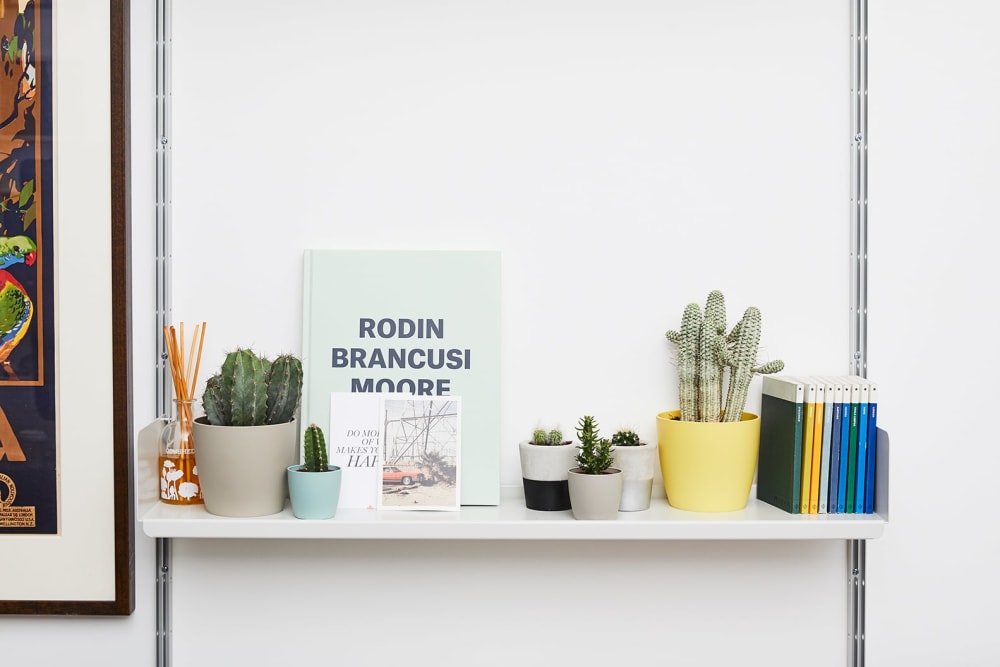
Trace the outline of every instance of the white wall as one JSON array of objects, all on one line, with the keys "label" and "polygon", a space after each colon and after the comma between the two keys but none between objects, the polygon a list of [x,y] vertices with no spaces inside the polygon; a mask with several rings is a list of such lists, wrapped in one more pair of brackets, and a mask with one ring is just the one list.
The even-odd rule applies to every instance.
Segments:
[{"label": "white wall", "polygon": [[[225,348],[252,343],[268,352],[301,347],[301,250],[310,247],[498,248],[503,254],[501,481],[520,483],[516,445],[540,420],[572,427],[581,414],[595,414],[606,429],[629,423],[653,439],[655,413],[677,405],[665,329],[678,327],[683,305],[717,287],[726,291],[733,317],[750,303],[764,310],[767,352],[803,372],[847,370],[848,4],[767,1],[666,4],[654,1],[329,2],[216,1],[211,4],[174,3],[174,194],[176,319],[210,322],[203,363],[217,365]],[[539,652],[529,663],[596,660],[600,653],[647,660],[663,642],[681,664],[732,662],[772,666],[815,653],[818,665],[846,663],[845,548],[842,544],[464,544],[183,542],[175,544],[175,655],[180,665],[208,665],[224,660],[260,664],[280,649],[306,662],[317,653],[301,636],[349,637],[345,664],[375,664],[404,647],[414,665],[451,664],[488,646],[474,664],[507,665],[530,648]],[[591,604],[585,583],[606,563],[614,563],[611,599]],[[579,641],[581,629],[611,619],[607,647]],[[292,582],[319,576],[318,602]],[[309,618],[277,623],[304,604]]]},{"label": "white wall", "polygon": [[869,544],[869,664],[983,665],[1000,663],[1000,641],[993,621],[1000,583],[996,562],[1000,542],[992,515],[995,493],[994,472],[1000,461],[997,439],[981,427],[997,413],[988,382],[999,357],[990,332],[1000,320],[997,314],[997,184],[1000,180],[1000,90],[994,83],[1000,48],[992,28],[1000,21],[1000,6],[971,0],[948,3],[881,1],[870,3],[870,258],[870,376],[879,378],[895,447],[891,468],[892,520],[885,537]]},{"label": "white wall", "polygon": [[[767,351],[798,372],[846,368],[847,277],[847,2],[661,3],[337,3],[324,21],[317,2],[175,2],[176,34],[199,59],[177,64],[177,156],[190,155],[174,186],[179,262],[191,271],[175,285],[175,318],[209,321],[214,351],[243,342],[298,349],[297,298],[278,303],[264,325],[252,294],[225,280],[220,269],[248,260],[297,291],[302,247],[378,247],[390,234],[398,247],[501,247],[505,256],[505,348],[503,481],[517,481],[515,441],[540,418],[572,423],[584,410],[652,432],[651,415],[673,399],[660,331],[676,325],[683,303],[719,285],[735,307],[755,303],[764,309]],[[999,112],[991,68],[1000,55],[986,32],[1000,17],[989,2],[967,0],[949,4],[870,0],[871,192],[870,375],[882,385],[882,420],[893,436],[892,519],[884,537],[869,543],[868,665],[993,664],[1000,656],[987,605],[1000,591],[992,562],[997,536],[965,507],[988,509],[993,443],[960,420],[988,409],[980,376],[997,355],[989,346],[992,230]],[[829,664],[846,664],[844,552],[840,544],[331,543],[209,540],[175,542],[175,664],[265,663],[281,641],[303,660],[319,654],[300,640],[300,621],[327,638],[350,637],[345,664],[374,663],[379,647],[417,639],[423,629],[403,619],[440,622],[444,661],[422,647],[409,664],[454,664],[458,649],[492,647],[484,665],[508,662],[530,645],[558,663],[566,643],[605,628],[620,654],[653,660],[655,642],[669,646],[672,664]],[[108,647],[124,657],[117,664],[153,664],[153,546],[138,534],[138,612],[129,619],[1,619],[0,646],[12,664],[109,664]],[[150,148],[152,100],[141,99],[149,81],[136,86],[135,178],[136,425],[152,416],[151,237]],[[721,232],[748,243],[719,251],[730,272],[692,270],[687,252],[656,256],[653,242],[686,243]],[[152,67],[152,8],[133,7],[137,78]],[[946,407],[961,414],[927,423],[913,406],[944,383],[963,393]],[[594,606],[575,584],[611,562],[612,602]],[[555,392],[527,381],[531,364],[543,362],[567,383]],[[323,602],[309,603],[295,583],[305,572],[325,576]],[[398,579],[419,579],[425,593],[413,604],[394,597]],[[944,324],[965,315],[985,334],[955,340]],[[573,323],[589,297],[607,323],[583,330]],[[574,328],[526,333],[524,323],[543,316]],[[282,223],[280,234],[245,235],[267,220]],[[808,299],[808,276],[818,276],[826,302]],[[825,249],[804,258],[793,251],[812,239]],[[603,649],[570,646],[586,665]],[[945,455],[973,446],[976,464]],[[628,332],[609,320],[625,315],[636,322]],[[540,588],[550,595],[544,604],[523,597]],[[196,284],[189,278],[204,269],[212,282]],[[609,271],[628,267],[635,284]],[[299,621],[303,601],[315,616]]]}]

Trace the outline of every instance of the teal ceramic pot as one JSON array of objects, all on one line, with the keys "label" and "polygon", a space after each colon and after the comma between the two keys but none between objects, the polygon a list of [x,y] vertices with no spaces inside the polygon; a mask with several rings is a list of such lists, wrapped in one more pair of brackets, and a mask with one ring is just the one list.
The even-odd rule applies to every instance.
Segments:
[{"label": "teal ceramic pot", "polygon": [[306,472],[303,465],[294,465],[287,468],[287,477],[289,493],[293,514],[300,519],[329,519],[335,517],[338,505],[341,485],[342,472],[340,466],[329,466],[326,472]]}]

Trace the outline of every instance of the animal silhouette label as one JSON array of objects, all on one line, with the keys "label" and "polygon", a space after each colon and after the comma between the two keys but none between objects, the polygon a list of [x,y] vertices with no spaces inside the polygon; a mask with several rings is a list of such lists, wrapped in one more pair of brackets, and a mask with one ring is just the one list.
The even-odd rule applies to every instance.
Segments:
[{"label": "animal silhouette label", "polygon": [[200,504],[204,502],[202,495],[195,457],[194,444],[191,426],[192,417],[189,400],[187,406],[179,404],[177,416],[165,425],[160,437],[159,468],[160,500],[168,504],[183,505]]}]

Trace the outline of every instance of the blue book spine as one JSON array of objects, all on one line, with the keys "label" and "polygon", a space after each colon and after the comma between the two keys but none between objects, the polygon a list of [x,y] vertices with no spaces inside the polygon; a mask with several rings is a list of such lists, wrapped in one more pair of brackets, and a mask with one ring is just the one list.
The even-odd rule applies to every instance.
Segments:
[{"label": "blue book spine", "polygon": [[875,479],[875,475],[877,444],[877,404],[870,401],[868,412],[869,427],[868,430],[868,447],[864,510],[866,514],[874,514]]},{"label": "blue book spine", "polygon": [[864,513],[868,447],[868,410],[869,406],[867,402],[861,402],[859,406],[858,438],[856,468],[856,488],[854,506],[854,513]]},{"label": "blue book spine", "polygon": [[[849,446],[850,432],[850,403],[848,398],[845,402],[841,404],[841,455],[840,460],[837,499],[837,513],[846,513],[847,490],[849,457],[847,450]],[[845,392],[846,395],[851,392]]]},{"label": "blue book spine", "polygon": [[842,403],[835,403],[833,407],[833,420],[831,438],[831,448],[830,479],[829,483],[830,495],[828,503],[829,513],[835,513],[840,512],[838,501],[839,497],[840,462],[841,452],[842,422]]}]

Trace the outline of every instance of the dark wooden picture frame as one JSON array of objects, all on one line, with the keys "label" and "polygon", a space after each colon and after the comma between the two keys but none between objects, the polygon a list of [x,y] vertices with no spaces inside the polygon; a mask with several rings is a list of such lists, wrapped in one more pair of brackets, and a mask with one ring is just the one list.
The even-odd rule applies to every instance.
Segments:
[{"label": "dark wooden picture frame", "polygon": [[113,398],[113,441],[112,445],[113,469],[114,598],[107,599],[62,599],[14,600],[0,600],[0,614],[43,615],[130,615],[135,608],[134,545],[135,516],[132,444],[133,430],[132,422],[131,373],[130,187],[129,0],[107,0],[110,19],[110,195],[112,360],[111,379]]}]

